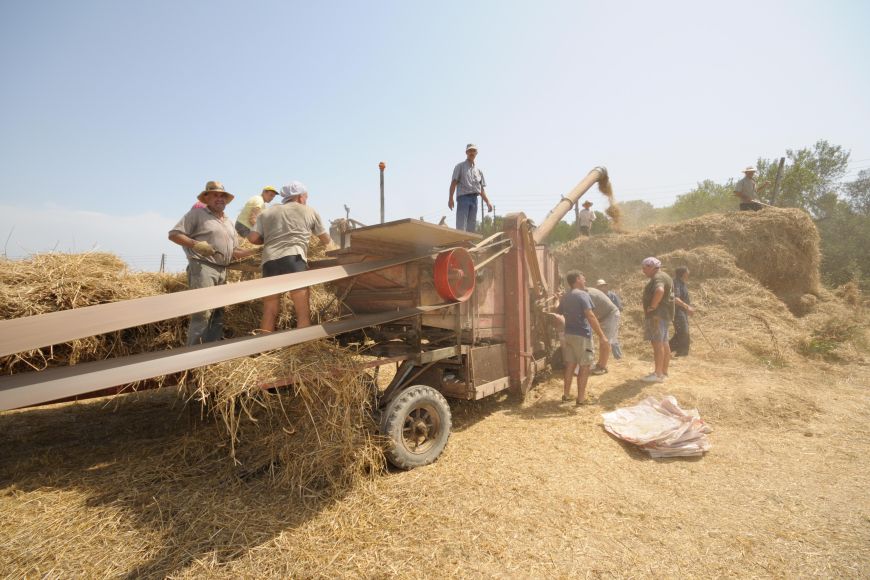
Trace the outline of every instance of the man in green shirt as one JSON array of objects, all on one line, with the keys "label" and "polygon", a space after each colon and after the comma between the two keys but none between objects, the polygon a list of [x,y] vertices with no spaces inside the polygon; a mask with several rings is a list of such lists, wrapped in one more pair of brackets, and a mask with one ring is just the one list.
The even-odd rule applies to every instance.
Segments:
[{"label": "man in green shirt", "polygon": [[648,257],[642,261],[642,271],[649,280],[643,291],[642,302],[644,310],[644,326],[646,339],[650,341],[653,349],[655,365],[654,372],[642,378],[643,382],[658,383],[664,382],[668,375],[668,367],[671,356],[668,339],[668,333],[671,322],[674,317],[674,300],[673,281],[667,274],[661,271],[661,261],[654,257]]}]

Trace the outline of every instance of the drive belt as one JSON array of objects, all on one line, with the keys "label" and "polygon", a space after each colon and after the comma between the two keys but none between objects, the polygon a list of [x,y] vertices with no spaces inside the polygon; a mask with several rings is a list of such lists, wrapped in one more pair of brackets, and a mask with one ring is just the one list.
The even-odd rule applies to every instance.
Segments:
[{"label": "drive belt", "polygon": [[375,261],[366,261],[224,285],[91,306],[8,320],[0,320],[0,357],[29,350],[190,314],[337,280],[410,262],[438,254],[434,252]]},{"label": "drive belt", "polygon": [[124,384],[277,349],[434,311],[453,305],[453,302],[428,306],[421,306],[365,315],[315,326],[238,338],[163,351],[136,355],[8,376],[0,379],[0,411],[14,409],[81,395]]}]

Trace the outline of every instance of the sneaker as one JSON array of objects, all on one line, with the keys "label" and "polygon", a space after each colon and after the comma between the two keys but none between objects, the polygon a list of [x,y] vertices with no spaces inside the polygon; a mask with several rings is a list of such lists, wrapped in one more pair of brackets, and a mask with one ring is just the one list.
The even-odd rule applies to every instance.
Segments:
[{"label": "sneaker", "polygon": [[593,375],[602,375],[607,373],[608,372],[607,368],[603,368],[596,365],[592,368],[591,373]]},{"label": "sneaker", "polygon": [[651,383],[655,383],[662,382],[661,378],[657,375],[654,373],[650,373],[649,375],[645,376],[640,379],[642,382]]}]

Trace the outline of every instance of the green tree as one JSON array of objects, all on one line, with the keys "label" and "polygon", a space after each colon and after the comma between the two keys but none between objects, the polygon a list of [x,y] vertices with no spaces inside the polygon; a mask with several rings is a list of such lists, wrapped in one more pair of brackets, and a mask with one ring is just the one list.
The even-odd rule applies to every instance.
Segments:
[{"label": "green tree", "polygon": [[870,216],[870,170],[861,170],[856,180],[845,185],[844,190],[851,208],[857,213],[866,216]]},{"label": "green tree", "polygon": [[710,213],[723,212],[736,209],[737,201],[733,194],[734,184],[730,179],[725,185],[719,184],[711,180],[704,180],[688,193],[678,196],[674,204],[670,209],[671,216],[677,220],[689,219]]},{"label": "green tree", "polygon": [[[850,153],[837,145],[832,145],[825,140],[820,140],[811,148],[785,151],[787,159],[775,205],[783,207],[796,207],[804,209],[816,218],[822,218],[834,207],[832,195],[836,197],[848,164]],[[759,182],[767,181],[772,185],[759,198],[770,204],[778,161],[759,158],[757,164],[758,168]]]},{"label": "green tree", "polygon": [[621,221],[624,228],[629,231],[639,230],[662,221],[662,210],[656,208],[647,201],[639,200],[633,200],[619,203],[619,209],[621,213]]}]

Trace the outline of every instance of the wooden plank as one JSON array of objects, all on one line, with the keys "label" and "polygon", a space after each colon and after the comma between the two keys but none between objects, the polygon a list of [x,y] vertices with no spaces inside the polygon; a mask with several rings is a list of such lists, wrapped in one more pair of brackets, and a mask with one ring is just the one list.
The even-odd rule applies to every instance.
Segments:
[{"label": "wooden plank", "polygon": [[352,246],[359,241],[379,241],[388,243],[405,244],[417,247],[424,247],[429,248],[456,244],[467,241],[477,241],[483,239],[480,235],[409,218],[372,226],[356,229],[350,232]]}]

